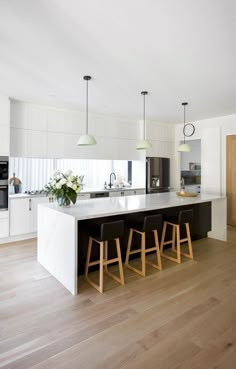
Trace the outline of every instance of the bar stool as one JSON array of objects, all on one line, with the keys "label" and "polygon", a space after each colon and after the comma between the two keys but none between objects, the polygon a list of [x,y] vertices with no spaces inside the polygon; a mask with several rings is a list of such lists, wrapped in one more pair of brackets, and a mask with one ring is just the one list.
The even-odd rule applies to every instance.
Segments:
[{"label": "bar stool", "polygon": [[[85,278],[87,282],[101,293],[103,293],[103,272],[122,285],[124,285],[124,278],[121,255],[119,238],[123,235],[124,231],[124,221],[120,220],[101,224],[98,230],[94,229],[92,230],[92,234],[89,238],[87,255],[85,269]],[[99,284],[94,283],[88,276],[89,266],[98,265],[99,263]],[[90,262],[91,253],[93,241],[100,245],[100,259],[92,262]],[[108,259],[108,242],[115,239],[117,254],[117,258]],[[111,273],[108,269],[108,265],[118,261],[120,278]]]},{"label": "bar stool", "polygon": [[[162,226],[162,214],[155,215],[145,216],[142,223],[130,223],[130,228],[126,255],[125,266],[135,272],[144,277],[146,276],[146,263],[157,269],[161,271],[162,270],[162,266],[160,252],[158,237],[158,233],[157,229]],[[129,256],[137,253],[141,253],[141,266],[142,264],[141,270],[134,267],[129,264]],[[131,251],[131,247],[133,235],[134,231],[135,232],[141,235],[141,248]],[[146,249],[145,240],[145,232],[153,232],[154,236],[155,246]],[[150,262],[146,260],[146,253],[156,251],[157,263],[155,264]]]},{"label": "bar stool", "polygon": [[[161,256],[166,258],[177,263],[181,263],[181,255],[193,259],[193,255],[191,238],[189,224],[191,224],[193,217],[193,209],[189,209],[187,210],[181,210],[177,218],[170,217],[169,219],[167,218],[163,225],[163,229],[161,241]],[[175,258],[164,253],[163,250],[164,245],[168,244],[172,244],[172,252],[175,252],[178,256]],[[166,231],[168,225],[172,227],[172,239],[169,241],[165,241]],[[181,243],[188,241],[189,254],[181,252]],[[181,239],[180,233],[181,229],[185,224],[186,233],[187,237]],[[175,249],[175,239],[177,244]]]}]

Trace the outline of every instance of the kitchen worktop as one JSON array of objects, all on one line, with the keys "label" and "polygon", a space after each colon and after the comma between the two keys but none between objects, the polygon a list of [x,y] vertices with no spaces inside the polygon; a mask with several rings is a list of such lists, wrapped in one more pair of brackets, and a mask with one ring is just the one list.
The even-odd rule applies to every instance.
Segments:
[{"label": "kitchen worktop", "polygon": [[175,192],[168,192],[170,193],[149,194],[123,197],[95,199],[91,199],[72,205],[68,208],[60,207],[55,203],[49,203],[40,205],[64,214],[73,217],[77,220],[82,220],[115,215],[126,214],[136,212],[146,211],[186,205],[195,204],[203,202],[207,202],[223,198],[225,197],[204,194],[200,194],[195,197],[178,197]]},{"label": "kitchen worktop", "polygon": [[19,193],[17,194],[9,194],[9,198],[12,199],[30,198],[35,197],[33,198],[42,197],[46,197],[46,194],[38,194],[34,195],[30,194]]},{"label": "kitchen worktop", "polygon": [[[129,186],[131,187],[114,187],[105,189],[97,188],[86,188],[80,191],[81,192],[77,195],[82,194],[97,193],[108,192],[112,192],[117,191],[117,192],[121,191],[136,190],[144,190],[144,188],[142,187],[135,187]],[[9,198],[12,199],[28,198],[37,197],[45,197],[48,195],[44,194],[31,194],[20,193],[16,194],[9,194]]]}]

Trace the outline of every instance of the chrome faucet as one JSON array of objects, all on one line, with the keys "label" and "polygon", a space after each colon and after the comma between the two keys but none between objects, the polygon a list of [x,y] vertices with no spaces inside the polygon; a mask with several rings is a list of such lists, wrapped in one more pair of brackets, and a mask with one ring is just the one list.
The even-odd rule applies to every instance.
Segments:
[{"label": "chrome faucet", "polygon": [[114,172],[113,171],[110,175],[110,183],[108,185],[111,189],[112,185],[111,180],[112,175],[114,175],[114,180],[116,180],[116,176]]}]

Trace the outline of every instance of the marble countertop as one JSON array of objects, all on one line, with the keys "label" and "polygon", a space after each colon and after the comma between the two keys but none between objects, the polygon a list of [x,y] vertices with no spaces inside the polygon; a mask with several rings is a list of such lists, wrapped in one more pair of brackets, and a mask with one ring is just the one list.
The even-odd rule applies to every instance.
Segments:
[{"label": "marble countertop", "polygon": [[178,206],[188,205],[212,201],[225,198],[217,195],[201,194],[195,197],[178,197],[175,192],[165,193],[117,197],[112,197],[92,199],[84,200],[73,205],[68,208],[59,207],[57,203],[51,203],[41,204],[38,206],[43,206],[60,213],[73,217],[77,220],[81,220],[97,218],[101,217],[118,215],[152,210],[156,210]]},{"label": "marble countertop", "polygon": [[46,194],[40,194],[34,195],[22,193],[17,193],[19,194],[9,194],[9,198],[12,199],[30,198],[45,197],[46,197]]},{"label": "marble countertop", "polygon": [[[140,190],[145,190],[145,188],[141,187],[135,187],[129,186],[131,187],[116,187],[104,189],[98,188],[85,188],[85,189],[80,191],[80,194],[95,193],[107,192],[122,191],[133,190],[137,190],[142,189]],[[36,194],[36,195],[21,193],[17,193],[19,194],[9,194],[9,198],[12,199],[29,198],[46,197],[46,194]]]}]

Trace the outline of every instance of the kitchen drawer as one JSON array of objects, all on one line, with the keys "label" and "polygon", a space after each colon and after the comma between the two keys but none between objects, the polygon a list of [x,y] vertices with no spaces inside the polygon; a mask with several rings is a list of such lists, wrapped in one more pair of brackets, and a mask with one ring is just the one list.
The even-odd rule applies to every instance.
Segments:
[{"label": "kitchen drawer", "polygon": [[83,200],[90,199],[90,193],[83,193],[85,194],[81,193],[77,195],[77,201]]}]

